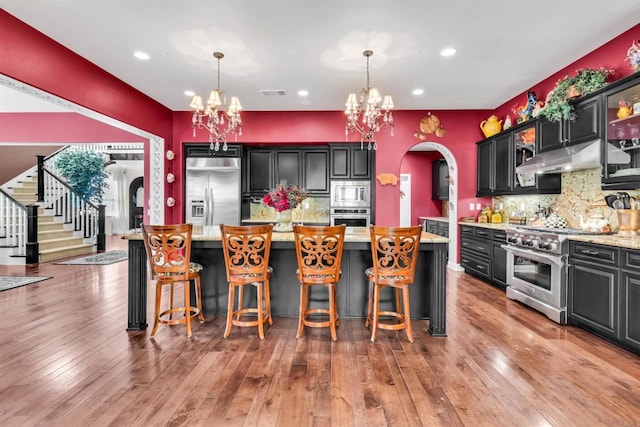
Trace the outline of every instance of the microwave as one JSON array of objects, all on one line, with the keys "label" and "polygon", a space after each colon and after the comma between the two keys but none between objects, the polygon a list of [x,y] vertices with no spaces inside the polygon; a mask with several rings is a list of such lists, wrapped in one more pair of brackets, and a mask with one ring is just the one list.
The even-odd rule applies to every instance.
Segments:
[{"label": "microwave", "polygon": [[331,181],[330,196],[330,203],[331,207],[363,207],[370,208],[371,204],[370,195],[371,185],[371,181],[349,181],[336,180]]}]

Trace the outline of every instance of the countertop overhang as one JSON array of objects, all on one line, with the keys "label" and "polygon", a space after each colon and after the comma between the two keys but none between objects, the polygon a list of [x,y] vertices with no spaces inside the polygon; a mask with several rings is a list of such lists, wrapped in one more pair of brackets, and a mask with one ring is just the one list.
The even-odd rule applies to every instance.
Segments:
[{"label": "countertop overhang", "polygon": [[[362,243],[370,242],[370,235],[368,227],[347,227],[345,234],[345,242],[358,242]],[[212,233],[208,234],[202,234],[194,233],[192,237],[192,241],[221,241],[221,235],[219,227],[214,227]],[[449,243],[450,239],[426,232],[422,232],[420,243]],[[272,242],[294,242],[293,232],[273,232],[272,237]],[[123,239],[130,240],[143,240],[142,233],[129,233],[122,236]]]}]

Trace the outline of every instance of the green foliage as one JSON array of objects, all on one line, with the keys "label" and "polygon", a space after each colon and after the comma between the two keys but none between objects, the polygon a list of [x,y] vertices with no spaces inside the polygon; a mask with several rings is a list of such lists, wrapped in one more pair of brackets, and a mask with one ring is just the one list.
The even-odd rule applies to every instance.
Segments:
[{"label": "green foliage", "polygon": [[570,92],[573,88],[582,96],[598,90],[606,85],[606,78],[613,72],[603,68],[596,69],[590,68],[578,69],[575,76],[571,77],[568,75],[558,81],[555,87],[549,94],[546,100],[544,109],[540,112],[540,116],[546,117],[548,120],[557,122],[574,118],[573,107],[569,102],[571,99]]},{"label": "green foliage", "polygon": [[85,199],[101,204],[104,193],[104,189],[108,187],[106,180],[108,176],[105,170],[105,161],[103,157],[100,153],[93,151],[67,150],[57,155],[55,162],[55,166],[61,176],[66,179],[69,185]]}]

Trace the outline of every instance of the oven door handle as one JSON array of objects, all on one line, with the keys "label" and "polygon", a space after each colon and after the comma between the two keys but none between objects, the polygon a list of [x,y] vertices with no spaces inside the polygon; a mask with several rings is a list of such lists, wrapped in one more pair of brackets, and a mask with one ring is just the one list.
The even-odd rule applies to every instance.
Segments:
[{"label": "oven door handle", "polygon": [[546,262],[556,264],[559,266],[565,265],[564,259],[567,255],[550,255],[545,253],[541,253],[525,249],[517,248],[512,246],[506,245],[501,245],[501,247],[507,251],[519,256],[524,257],[540,262]]}]

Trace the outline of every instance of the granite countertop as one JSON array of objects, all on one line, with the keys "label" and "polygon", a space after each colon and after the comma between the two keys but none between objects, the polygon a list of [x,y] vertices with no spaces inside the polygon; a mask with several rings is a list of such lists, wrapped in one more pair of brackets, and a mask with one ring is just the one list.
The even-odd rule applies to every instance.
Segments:
[{"label": "granite countertop", "polygon": [[448,222],[450,218],[446,217],[431,217],[419,216],[418,218],[421,220],[431,220],[443,222]]},{"label": "granite countertop", "polygon": [[458,222],[459,225],[465,225],[479,227],[484,228],[504,230],[504,229],[513,228],[517,227],[517,225],[505,223],[493,223],[463,222]]},{"label": "granite countertop", "polygon": [[[571,234],[566,236],[568,240],[618,247],[632,249],[640,249],[640,236],[635,236],[631,237],[627,236],[621,236],[614,234],[599,235],[595,234]],[[467,225],[485,228],[498,229],[505,229],[518,227],[514,224],[502,223],[476,223],[458,222],[462,225]]]},{"label": "granite countertop", "polygon": [[[346,227],[345,242],[369,242],[370,238],[369,229],[366,227]],[[218,226],[214,226],[214,230],[212,234],[205,235],[203,234],[194,234],[191,240],[198,241],[221,241],[221,234]],[[421,243],[449,243],[450,239],[426,232],[422,232],[421,239]],[[273,232],[272,237],[272,241],[277,242],[285,242],[289,241],[293,242],[293,232]],[[124,234],[121,238],[128,240],[142,240],[142,233],[132,233],[128,234]]]},{"label": "granite countertop", "polygon": [[640,236],[635,236],[631,237],[625,236],[619,236],[615,234],[610,235],[572,235],[568,236],[568,240],[611,246],[632,249],[640,249]]}]

